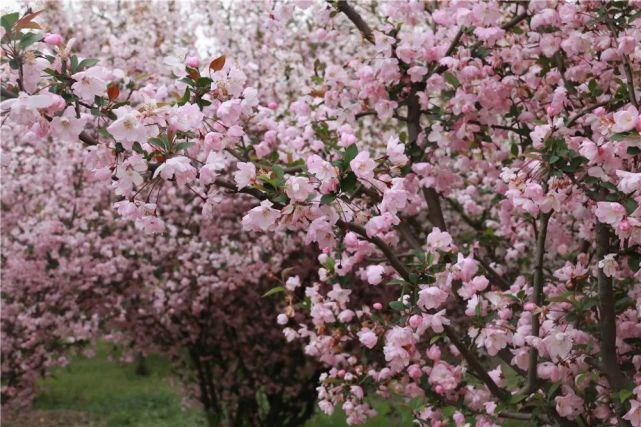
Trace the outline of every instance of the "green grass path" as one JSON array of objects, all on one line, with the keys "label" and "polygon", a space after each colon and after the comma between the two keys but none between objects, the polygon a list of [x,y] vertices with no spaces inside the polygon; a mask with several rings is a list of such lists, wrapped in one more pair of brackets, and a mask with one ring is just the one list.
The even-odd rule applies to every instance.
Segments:
[{"label": "green grass path", "polygon": [[[175,382],[168,361],[158,356],[150,356],[146,362],[151,374],[144,376],[136,375],[134,365],[124,364],[110,358],[108,345],[100,344],[96,357],[89,359],[77,357],[66,367],[58,369],[53,375],[40,383],[34,407],[39,417],[55,419],[55,415],[70,414],[85,414],[96,420],[97,427],[195,427],[206,426],[204,418],[198,408],[189,408],[185,409],[181,407],[180,388]],[[369,427],[411,426],[411,413],[406,409],[400,411],[384,403],[376,405],[379,415],[365,425]],[[305,427],[341,427],[346,425],[344,413],[338,410],[331,417],[319,413],[307,422]],[[86,425],[86,420],[73,426]],[[58,424],[44,422],[43,426]],[[27,427],[18,424],[14,427]]]}]

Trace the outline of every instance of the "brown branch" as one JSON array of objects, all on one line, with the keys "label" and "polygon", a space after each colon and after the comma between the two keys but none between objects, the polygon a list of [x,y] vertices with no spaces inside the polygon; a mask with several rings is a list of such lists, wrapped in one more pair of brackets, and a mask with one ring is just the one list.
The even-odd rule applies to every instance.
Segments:
[{"label": "brown branch", "polygon": [[446,334],[450,340],[455,346],[473,370],[478,378],[484,382],[492,394],[500,400],[505,400],[509,395],[506,391],[500,388],[489,375],[474,353],[472,353],[458,337],[456,332],[450,325],[444,325],[444,329]]},{"label": "brown branch", "polygon": [[569,119],[565,126],[568,128],[572,126],[578,119],[598,108],[604,106],[605,106],[611,101],[604,101],[591,105],[582,109]]},{"label": "brown branch", "polygon": [[516,16],[511,20],[501,26],[501,29],[507,31],[514,27],[524,20],[527,19],[528,15],[527,8],[527,4],[526,6],[526,10],[520,14]]},{"label": "brown branch", "polygon": [[355,25],[362,35],[369,43],[374,44],[375,42],[373,32],[372,30],[357,11],[345,0],[339,0],[336,5],[337,10],[345,14],[348,19]]},{"label": "brown branch", "polygon": [[[545,247],[548,225],[551,213],[542,213],[539,219],[538,233],[537,237],[535,257],[535,269],[533,279],[533,290],[530,301],[538,307],[542,305],[543,301],[543,263],[545,251]],[[527,382],[522,394],[529,394],[535,391],[538,385],[539,381],[537,373],[538,355],[538,351],[534,345],[530,349],[527,377]],[[531,335],[535,337],[539,337],[540,327],[539,314],[532,313],[531,326],[532,330]]]},{"label": "brown branch", "polygon": [[349,223],[342,220],[338,220],[337,225],[341,228],[354,232],[377,246],[380,251],[385,255],[389,262],[406,281],[410,281],[410,272],[397,257],[393,249],[378,237],[369,237],[366,232],[365,228],[359,225],[353,223]]},{"label": "brown branch", "polygon": [[[421,130],[420,123],[421,110],[418,98],[416,94],[417,88],[413,86],[407,98],[407,123],[408,141],[410,145],[416,143],[419,134]],[[438,193],[435,189],[431,188],[423,188],[423,192],[428,208],[428,215],[431,223],[442,230],[446,228]]]},{"label": "brown branch", "polygon": [[[612,281],[605,273],[602,268],[598,268],[598,273],[597,278],[599,297],[599,319],[601,336],[600,338],[602,363],[604,372],[612,389],[617,392],[625,386],[625,378],[622,373],[617,360],[616,343],[616,320],[615,305]],[[598,221],[595,228],[596,238],[596,254],[597,262],[601,260],[609,253],[610,247],[610,233],[607,225]]]}]

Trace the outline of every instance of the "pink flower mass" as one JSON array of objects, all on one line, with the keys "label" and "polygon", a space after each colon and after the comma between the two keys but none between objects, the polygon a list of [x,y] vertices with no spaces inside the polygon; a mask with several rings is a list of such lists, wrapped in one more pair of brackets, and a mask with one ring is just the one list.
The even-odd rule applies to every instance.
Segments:
[{"label": "pink flower mass", "polygon": [[312,414],[314,400],[326,415],[340,407],[348,424],[362,424],[377,414],[373,404],[402,405],[420,426],[560,425],[641,425],[641,3],[637,0],[614,2],[380,0],[225,2],[104,2],[99,13],[88,4],[45,3],[43,10],[22,10],[1,16],[2,248],[2,405],[12,412],[33,403],[39,381],[79,350],[91,355],[98,341],[109,341],[134,354],[161,353],[171,360],[188,396],[201,404],[209,425],[303,425]]}]

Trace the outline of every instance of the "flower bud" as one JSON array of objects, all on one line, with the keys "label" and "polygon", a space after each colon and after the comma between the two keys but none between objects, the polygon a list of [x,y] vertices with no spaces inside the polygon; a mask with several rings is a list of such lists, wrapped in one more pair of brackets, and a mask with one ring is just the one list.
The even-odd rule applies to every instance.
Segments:
[{"label": "flower bud", "polygon": [[63,39],[61,35],[56,33],[48,33],[44,38],[44,42],[49,45],[54,46],[56,46],[60,45],[63,41]]},{"label": "flower bud", "polygon": [[186,60],[186,65],[191,68],[198,68],[200,65],[200,61],[199,57],[195,56],[188,56]]}]

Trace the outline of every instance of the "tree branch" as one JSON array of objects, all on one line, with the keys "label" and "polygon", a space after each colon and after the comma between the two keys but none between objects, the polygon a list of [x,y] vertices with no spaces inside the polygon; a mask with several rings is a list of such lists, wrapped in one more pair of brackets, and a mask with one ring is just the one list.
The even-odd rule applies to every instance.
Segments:
[{"label": "tree branch", "polygon": [[[408,141],[410,145],[416,143],[419,134],[421,130],[420,125],[420,121],[421,111],[420,106],[416,92],[417,88],[413,86],[407,98],[407,121]],[[446,227],[438,194],[435,189],[431,188],[423,188],[423,192],[428,208],[428,215],[431,223],[442,230],[445,230]]]},{"label": "tree branch", "polygon": [[444,325],[444,329],[447,336],[459,351],[478,377],[483,381],[493,395],[497,397],[500,400],[505,400],[509,395],[506,391],[500,388],[493,380],[477,358],[464,344],[458,337],[456,332],[450,325]]},{"label": "tree branch", "polygon": [[336,5],[337,9],[341,12],[355,25],[362,35],[369,43],[373,44],[375,43],[374,38],[373,31],[356,10],[345,0],[339,0]]},{"label": "tree branch", "polygon": [[[535,260],[535,268],[533,280],[533,290],[530,301],[540,308],[543,302],[543,263],[545,251],[545,247],[548,225],[551,213],[542,213],[539,219],[538,233],[536,245]],[[539,382],[537,374],[538,355],[538,351],[533,345],[530,350],[526,385],[522,394],[529,394],[535,391]],[[539,337],[540,327],[540,322],[538,314],[533,313],[531,322],[532,328],[531,335],[535,337]]]},{"label": "tree branch", "polygon": [[[597,282],[598,284],[600,319],[599,318],[601,336],[600,338],[602,365],[605,374],[612,389],[617,392],[623,388],[625,384],[625,379],[618,365],[616,347],[616,319],[614,295],[612,285],[612,279],[607,276],[602,268],[598,268]],[[597,262],[601,260],[609,253],[610,247],[610,233],[607,225],[598,221],[595,228],[596,238],[596,254]]]}]

